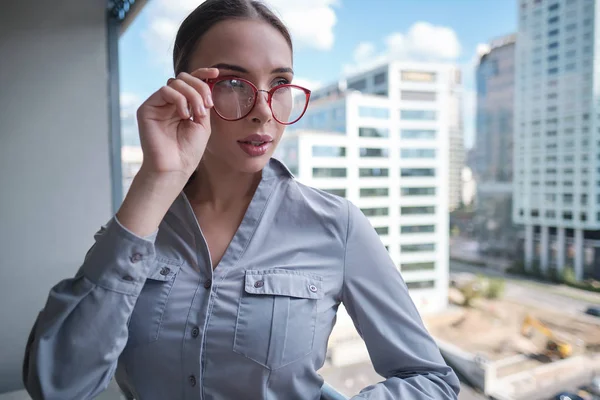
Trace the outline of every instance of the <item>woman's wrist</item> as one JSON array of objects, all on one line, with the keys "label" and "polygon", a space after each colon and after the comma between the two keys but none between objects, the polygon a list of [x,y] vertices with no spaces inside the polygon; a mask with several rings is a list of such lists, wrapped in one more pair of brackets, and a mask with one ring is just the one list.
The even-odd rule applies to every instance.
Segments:
[{"label": "woman's wrist", "polygon": [[133,180],[130,188],[117,214],[117,218],[122,225],[135,234],[141,237],[147,236],[155,232],[164,216],[187,182],[188,177],[182,173],[156,173],[145,170],[143,166]]}]

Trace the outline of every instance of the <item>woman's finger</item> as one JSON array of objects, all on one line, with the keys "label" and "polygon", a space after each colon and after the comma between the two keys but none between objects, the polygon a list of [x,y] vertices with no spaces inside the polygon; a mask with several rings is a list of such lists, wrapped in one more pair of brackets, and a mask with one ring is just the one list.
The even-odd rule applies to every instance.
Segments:
[{"label": "woman's finger", "polygon": [[171,87],[167,85],[162,87],[158,92],[158,93],[164,101],[166,103],[175,105],[178,112],[182,119],[187,119],[191,118],[188,108],[188,102],[186,98],[183,94]]},{"label": "woman's finger", "polygon": [[218,68],[198,68],[190,73],[190,75],[194,76],[202,80],[209,79],[213,79],[218,77],[220,72]]},{"label": "woman's finger", "polygon": [[187,100],[187,102],[191,107],[195,116],[201,117],[206,116],[207,112],[204,104],[204,100],[198,91],[183,80],[178,77],[178,78],[172,81],[168,86],[174,89],[182,94]]},{"label": "woman's finger", "polygon": [[208,85],[200,79],[192,75],[185,73],[179,73],[178,78],[185,82],[196,90],[200,94],[203,99],[205,107],[208,108],[212,107],[214,105],[212,99],[211,95],[211,91]]}]

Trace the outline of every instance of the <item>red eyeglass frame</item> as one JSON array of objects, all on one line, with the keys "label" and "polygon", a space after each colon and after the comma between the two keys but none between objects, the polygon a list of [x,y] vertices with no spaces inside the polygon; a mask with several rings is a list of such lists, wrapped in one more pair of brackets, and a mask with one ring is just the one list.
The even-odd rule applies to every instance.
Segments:
[{"label": "red eyeglass frame", "polygon": [[[241,120],[250,114],[255,107],[258,97],[258,92],[263,92],[267,93],[267,102],[273,118],[279,123],[283,125],[291,125],[299,121],[303,116],[307,110],[311,94],[311,90],[294,84],[284,84],[278,85],[268,90],[262,90],[257,88],[253,83],[248,80],[234,76],[224,76],[205,80],[210,89],[212,94],[214,86],[221,81],[230,80],[236,80],[244,82],[250,85],[250,86],[254,91],[254,101],[248,112],[242,117],[233,119],[225,118],[214,106],[213,108],[217,115],[224,120],[231,122]],[[298,118],[291,122],[281,122],[275,115],[272,106],[272,102],[273,92],[283,87],[290,87],[302,90],[306,96],[306,100],[304,108]]]}]

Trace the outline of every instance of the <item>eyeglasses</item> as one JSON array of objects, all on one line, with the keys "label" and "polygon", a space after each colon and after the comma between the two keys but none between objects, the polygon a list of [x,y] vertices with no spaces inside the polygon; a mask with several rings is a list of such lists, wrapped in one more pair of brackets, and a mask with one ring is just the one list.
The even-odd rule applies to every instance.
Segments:
[{"label": "eyeglasses", "polygon": [[244,118],[252,111],[257,101],[259,91],[267,93],[267,101],[274,119],[281,124],[290,125],[298,121],[305,113],[309,102],[311,91],[303,87],[291,84],[278,85],[267,91],[258,89],[254,84],[247,80],[235,77],[222,77],[206,81],[210,87],[215,111],[221,118],[227,121],[236,121]]}]

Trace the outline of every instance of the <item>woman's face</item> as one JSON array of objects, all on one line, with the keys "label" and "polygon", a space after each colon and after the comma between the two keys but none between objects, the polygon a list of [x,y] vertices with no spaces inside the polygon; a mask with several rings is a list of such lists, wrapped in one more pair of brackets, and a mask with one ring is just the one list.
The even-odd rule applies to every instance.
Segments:
[{"label": "woman's face", "polygon": [[[202,67],[217,67],[220,71],[220,76],[233,76],[251,81],[259,90],[269,90],[275,86],[286,83],[290,83],[293,77],[292,66],[292,53],[289,45],[281,33],[269,24],[261,21],[232,19],[218,23],[205,33],[199,42],[190,62],[190,72]],[[267,102],[267,93],[259,92],[254,108],[247,116],[237,121],[226,121],[219,117],[213,109],[211,113],[211,123],[212,131],[204,156],[205,161],[223,163],[238,172],[253,173],[262,170],[272,155],[286,127],[275,120]],[[252,147],[258,142],[248,143],[250,135],[259,135],[268,142],[260,146]],[[228,100],[224,95],[220,100],[224,102]]]}]

